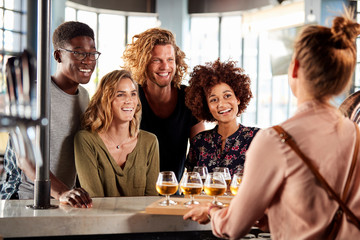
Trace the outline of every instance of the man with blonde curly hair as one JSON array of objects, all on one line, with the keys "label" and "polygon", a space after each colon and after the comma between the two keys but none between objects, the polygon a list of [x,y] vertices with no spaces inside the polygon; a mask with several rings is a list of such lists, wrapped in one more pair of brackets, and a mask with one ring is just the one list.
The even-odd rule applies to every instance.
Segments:
[{"label": "man with blonde curly hair", "polygon": [[179,181],[184,169],[188,140],[204,129],[204,125],[195,118],[185,104],[185,86],[180,84],[187,71],[188,67],[185,61],[185,54],[176,44],[174,35],[170,31],[159,28],[152,28],[134,36],[131,43],[129,43],[123,55],[124,63],[124,68],[132,72],[134,78],[140,86],[139,91],[140,100],[143,106],[142,120],[140,128],[155,134],[159,140],[160,154],[160,171],[174,171]]}]

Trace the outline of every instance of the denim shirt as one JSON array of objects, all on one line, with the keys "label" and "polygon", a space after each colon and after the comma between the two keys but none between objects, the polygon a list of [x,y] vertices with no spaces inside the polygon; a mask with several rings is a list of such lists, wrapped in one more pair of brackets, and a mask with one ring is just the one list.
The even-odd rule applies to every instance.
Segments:
[{"label": "denim shirt", "polygon": [[1,199],[10,199],[18,192],[18,188],[21,182],[21,171],[18,167],[16,163],[16,157],[15,152],[12,146],[10,139],[9,138],[7,145],[4,156],[4,168],[6,176],[6,177],[5,181],[1,184],[1,188],[0,195]]}]

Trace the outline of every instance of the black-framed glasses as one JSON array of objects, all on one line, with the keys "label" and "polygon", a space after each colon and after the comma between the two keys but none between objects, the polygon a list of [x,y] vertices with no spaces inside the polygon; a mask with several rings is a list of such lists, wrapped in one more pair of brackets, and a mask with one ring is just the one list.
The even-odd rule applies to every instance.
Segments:
[{"label": "black-framed glasses", "polygon": [[98,59],[101,54],[101,53],[96,51],[94,52],[81,52],[69,50],[67,49],[60,48],[57,50],[63,50],[68,52],[73,53],[74,57],[78,60],[81,61],[85,59],[88,55],[90,60],[95,61]]}]

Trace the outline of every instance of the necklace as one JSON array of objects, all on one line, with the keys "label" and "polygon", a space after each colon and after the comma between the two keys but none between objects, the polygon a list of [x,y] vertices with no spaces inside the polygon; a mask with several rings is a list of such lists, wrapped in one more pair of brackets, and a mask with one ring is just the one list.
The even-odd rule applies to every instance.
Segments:
[{"label": "necklace", "polygon": [[113,139],[107,132],[106,134],[110,139],[113,144],[116,145],[116,149],[120,149],[120,144],[116,144],[113,140]]}]

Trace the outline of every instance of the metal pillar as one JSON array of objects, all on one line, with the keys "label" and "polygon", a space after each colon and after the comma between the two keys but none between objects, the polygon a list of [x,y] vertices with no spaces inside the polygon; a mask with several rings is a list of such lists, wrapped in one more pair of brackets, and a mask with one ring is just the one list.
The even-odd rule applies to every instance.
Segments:
[{"label": "metal pillar", "polygon": [[[40,109],[40,119],[50,120],[50,89],[49,85],[50,81],[50,14],[51,7],[50,4],[51,0],[38,0],[38,33],[37,56],[37,77],[38,81],[37,85],[38,99],[38,109]],[[49,124],[41,127],[40,132],[40,144],[42,159],[44,161],[37,161],[36,168],[36,177],[34,183],[34,204],[33,208],[38,209],[44,209],[51,208],[50,201],[50,177],[49,179],[50,163]]]}]

